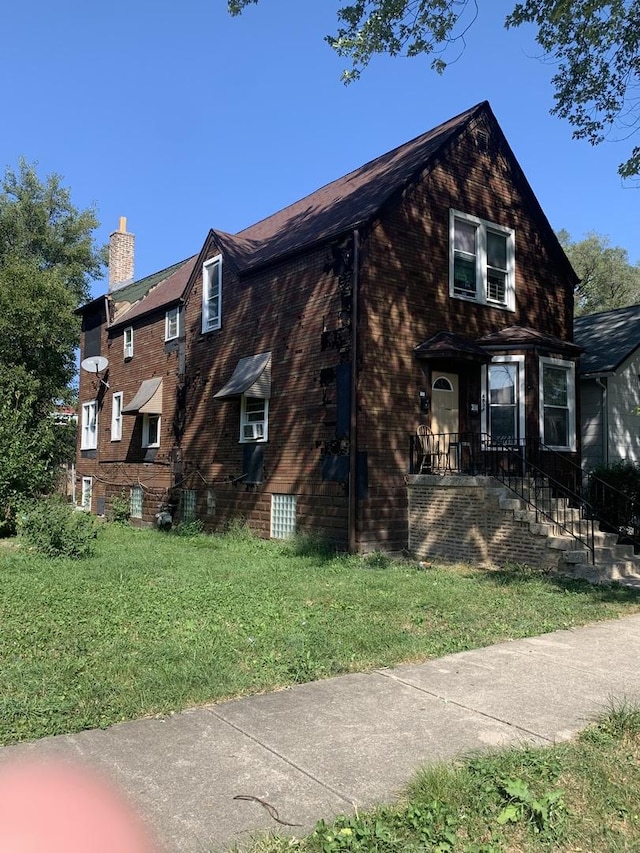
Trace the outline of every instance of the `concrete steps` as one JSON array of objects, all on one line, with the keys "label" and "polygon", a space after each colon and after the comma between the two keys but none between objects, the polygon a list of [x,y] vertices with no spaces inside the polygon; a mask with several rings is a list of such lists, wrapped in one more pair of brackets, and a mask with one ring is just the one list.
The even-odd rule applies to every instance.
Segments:
[{"label": "concrete steps", "polygon": [[595,584],[616,583],[640,589],[640,555],[635,555],[631,545],[620,544],[617,535],[595,528],[593,532],[594,546],[594,563],[591,562],[589,549],[579,539],[567,532],[564,526],[587,541],[591,523],[581,518],[580,510],[569,506],[566,498],[553,498],[547,489],[534,488],[525,482],[524,490],[530,502],[536,500],[537,512],[524,500],[502,485],[492,491],[501,510],[512,515],[515,520],[527,525],[532,534],[546,538],[546,546],[554,557],[552,562],[556,564],[558,573],[564,576],[583,579]]}]

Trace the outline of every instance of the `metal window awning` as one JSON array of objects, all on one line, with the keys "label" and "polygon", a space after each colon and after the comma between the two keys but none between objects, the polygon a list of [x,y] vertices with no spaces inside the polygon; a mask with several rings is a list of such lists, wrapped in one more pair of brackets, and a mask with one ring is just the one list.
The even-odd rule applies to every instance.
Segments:
[{"label": "metal window awning", "polygon": [[244,394],[253,397],[269,399],[271,395],[271,351],[242,358],[238,362],[230,379],[214,396],[214,398],[225,398],[237,396]]},{"label": "metal window awning", "polygon": [[162,414],[162,377],[156,377],[143,381],[130,403],[122,409],[122,414]]}]

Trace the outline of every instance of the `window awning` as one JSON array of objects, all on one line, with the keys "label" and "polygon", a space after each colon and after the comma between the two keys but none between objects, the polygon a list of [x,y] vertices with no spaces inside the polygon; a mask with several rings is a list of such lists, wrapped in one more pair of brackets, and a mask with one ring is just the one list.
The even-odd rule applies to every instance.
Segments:
[{"label": "window awning", "polygon": [[130,403],[122,409],[122,414],[162,414],[162,377],[156,377],[143,381]]},{"label": "window awning", "polygon": [[215,394],[213,398],[225,398],[237,396],[244,394],[253,397],[269,399],[271,395],[271,352],[266,352],[261,354],[245,357],[239,360],[229,381]]}]

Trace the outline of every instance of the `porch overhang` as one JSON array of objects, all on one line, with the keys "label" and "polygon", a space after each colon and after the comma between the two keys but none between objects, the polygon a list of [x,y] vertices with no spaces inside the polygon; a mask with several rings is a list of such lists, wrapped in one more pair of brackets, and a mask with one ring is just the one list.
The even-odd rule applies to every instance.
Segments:
[{"label": "porch overhang", "polygon": [[474,362],[487,365],[491,360],[491,354],[471,340],[450,332],[441,331],[414,348],[414,355],[418,360],[432,362],[445,361],[449,362],[453,361]]},{"label": "porch overhang", "polygon": [[143,381],[130,403],[122,409],[122,414],[147,414],[162,415],[162,377],[155,377]]},{"label": "porch overhang", "polygon": [[271,351],[239,359],[230,380],[213,396],[217,399],[235,397],[245,394],[248,396],[265,399],[269,399],[271,395]]},{"label": "porch overhang", "polygon": [[478,346],[489,353],[515,351],[536,350],[546,353],[557,353],[574,360],[584,352],[584,348],[572,342],[526,327],[512,325],[497,332],[486,335],[474,341]]}]

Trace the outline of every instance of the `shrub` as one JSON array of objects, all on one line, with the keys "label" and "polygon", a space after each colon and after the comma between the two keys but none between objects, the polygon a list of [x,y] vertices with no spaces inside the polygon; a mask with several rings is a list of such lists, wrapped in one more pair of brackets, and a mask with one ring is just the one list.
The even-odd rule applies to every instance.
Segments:
[{"label": "shrub", "polygon": [[174,535],[186,537],[192,537],[201,535],[204,531],[204,525],[202,521],[194,518],[193,520],[182,522],[172,528],[171,532]]},{"label": "shrub", "polygon": [[623,528],[637,528],[640,514],[640,466],[630,461],[622,461],[609,465],[600,465],[595,467],[591,473],[589,483],[589,499],[595,510],[598,517],[616,529]]},{"label": "shrub", "polygon": [[98,533],[98,521],[94,516],[76,509],[57,495],[42,499],[27,506],[19,513],[18,520],[19,533],[26,543],[44,556],[55,557],[85,558],[92,555]]},{"label": "shrub", "polygon": [[111,500],[110,505],[109,520],[114,523],[124,524],[129,522],[130,516],[130,500],[123,490],[119,495],[114,496]]}]

